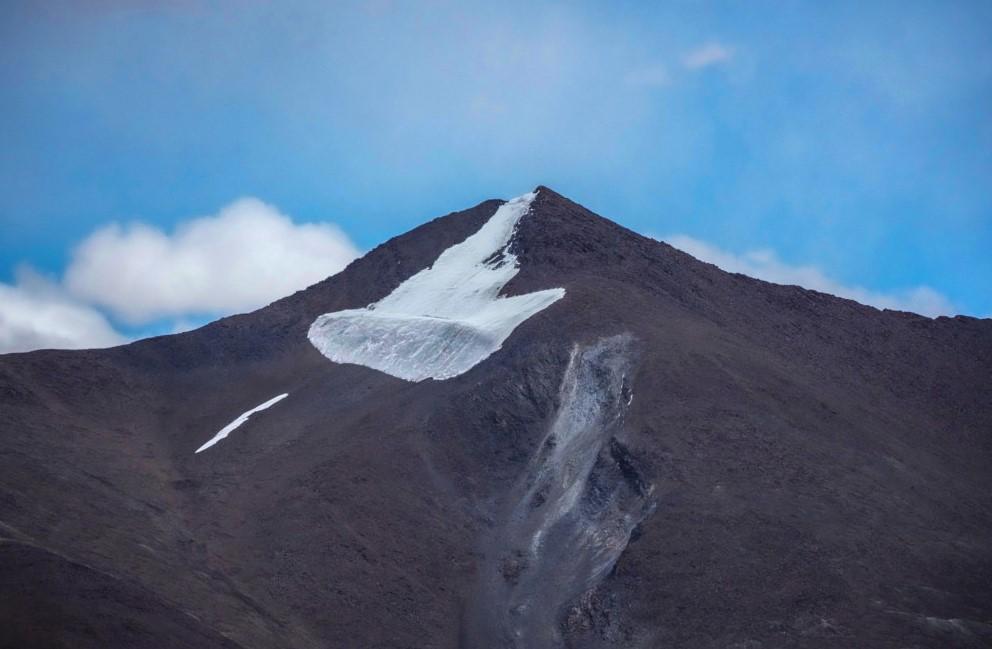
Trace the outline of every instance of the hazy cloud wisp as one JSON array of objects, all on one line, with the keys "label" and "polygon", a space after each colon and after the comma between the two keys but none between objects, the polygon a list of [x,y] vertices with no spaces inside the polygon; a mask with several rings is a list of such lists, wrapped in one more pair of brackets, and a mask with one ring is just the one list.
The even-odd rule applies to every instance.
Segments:
[{"label": "hazy cloud wisp", "polygon": [[682,62],[684,67],[690,70],[696,70],[727,62],[733,57],[733,50],[729,47],[717,42],[711,42],[690,51],[683,56]]},{"label": "hazy cloud wisp", "polygon": [[780,260],[773,250],[755,250],[737,254],[723,250],[706,242],[684,235],[670,235],[662,238],[669,244],[703,261],[711,263],[728,272],[739,273],[778,284],[796,285],[845,298],[876,307],[912,312],[931,317],[957,314],[957,310],[947,297],[927,286],[919,286],[892,293],[875,292],[858,286],[849,286],[829,277],[818,267],[806,265],[790,265]]}]

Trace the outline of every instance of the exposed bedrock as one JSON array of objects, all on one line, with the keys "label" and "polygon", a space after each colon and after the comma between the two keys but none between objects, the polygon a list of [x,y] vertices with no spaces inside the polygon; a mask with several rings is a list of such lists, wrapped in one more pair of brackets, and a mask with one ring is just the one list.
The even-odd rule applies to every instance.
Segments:
[{"label": "exposed bedrock", "polygon": [[563,645],[566,611],[607,576],[630,540],[632,530],[652,509],[652,486],[637,468],[637,463],[620,440],[625,412],[632,399],[630,379],[634,358],[632,337],[624,335],[603,339],[591,346],[574,348],[562,382],[559,409],[549,431],[535,451],[525,473],[511,491],[492,536],[483,542],[485,558],[476,592],[469,604],[464,626],[464,645],[471,647],[549,648]]}]

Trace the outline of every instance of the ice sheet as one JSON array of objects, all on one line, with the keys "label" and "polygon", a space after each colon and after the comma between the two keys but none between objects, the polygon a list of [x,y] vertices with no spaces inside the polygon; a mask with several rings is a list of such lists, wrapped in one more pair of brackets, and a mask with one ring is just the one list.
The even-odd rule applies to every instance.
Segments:
[{"label": "ice sheet", "polygon": [[517,258],[508,249],[518,222],[529,210],[537,192],[531,192],[501,205],[485,225],[464,241],[445,250],[432,266],[410,277],[383,299],[364,308],[339,311],[319,316],[309,329],[308,338],[319,351],[332,361],[364,365],[410,381],[451,378],[465,372],[495,352],[519,324],[564,296],[564,289],[557,288],[511,297],[499,297],[500,290],[519,272]]}]

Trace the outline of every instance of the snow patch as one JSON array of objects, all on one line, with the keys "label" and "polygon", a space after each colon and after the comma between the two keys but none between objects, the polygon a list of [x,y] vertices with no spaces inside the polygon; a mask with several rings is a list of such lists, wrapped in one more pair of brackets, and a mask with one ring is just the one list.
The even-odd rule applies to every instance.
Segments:
[{"label": "snow patch", "polygon": [[309,329],[308,339],[325,356],[334,362],[360,364],[412,382],[430,378],[442,380],[462,374],[498,350],[518,325],[564,296],[564,288],[555,288],[512,297],[500,297],[499,292],[519,271],[517,257],[508,249],[518,222],[529,210],[537,192],[531,192],[503,204],[479,230],[464,241],[445,250],[432,265],[409,278],[383,299],[364,308],[327,313],[318,317]]},{"label": "snow patch", "polygon": [[240,426],[248,420],[252,414],[266,409],[270,407],[288,396],[288,392],[272,398],[250,410],[243,413],[230,423],[223,428],[212,438],[195,451],[195,453],[200,453],[228,436],[234,430]]}]

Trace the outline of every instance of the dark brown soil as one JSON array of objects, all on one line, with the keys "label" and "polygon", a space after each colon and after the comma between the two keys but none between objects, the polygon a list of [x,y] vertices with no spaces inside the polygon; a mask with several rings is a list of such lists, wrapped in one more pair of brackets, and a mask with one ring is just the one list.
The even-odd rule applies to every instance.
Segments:
[{"label": "dark brown soil", "polygon": [[[636,342],[636,368],[623,387],[633,397],[619,428],[605,432],[585,498],[604,501],[621,487],[628,501],[652,501],[609,573],[556,612],[555,644],[571,647],[767,648],[772,647],[992,647],[992,321],[962,317],[933,320],[727,273],[613,224],[543,187],[514,244],[523,266],[507,293],[565,286],[565,298],[521,325],[496,354],[455,380],[409,383],[363,367],[332,364],[308,344],[305,330],[318,314],[372,303],[479,227],[499,205],[495,200],[436,220],[378,247],[340,274],[253,313],[226,318],[196,331],[99,351],[45,351],[0,356],[0,647],[410,648],[544,646],[504,637],[480,637],[475,617],[486,565],[497,565],[520,584],[540,565],[492,547],[507,523],[502,519],[562,404],[559,391],[571,350],[626,333]],[[287,397],[202,454],[193,451],[237,415],[284,391]]]}]

